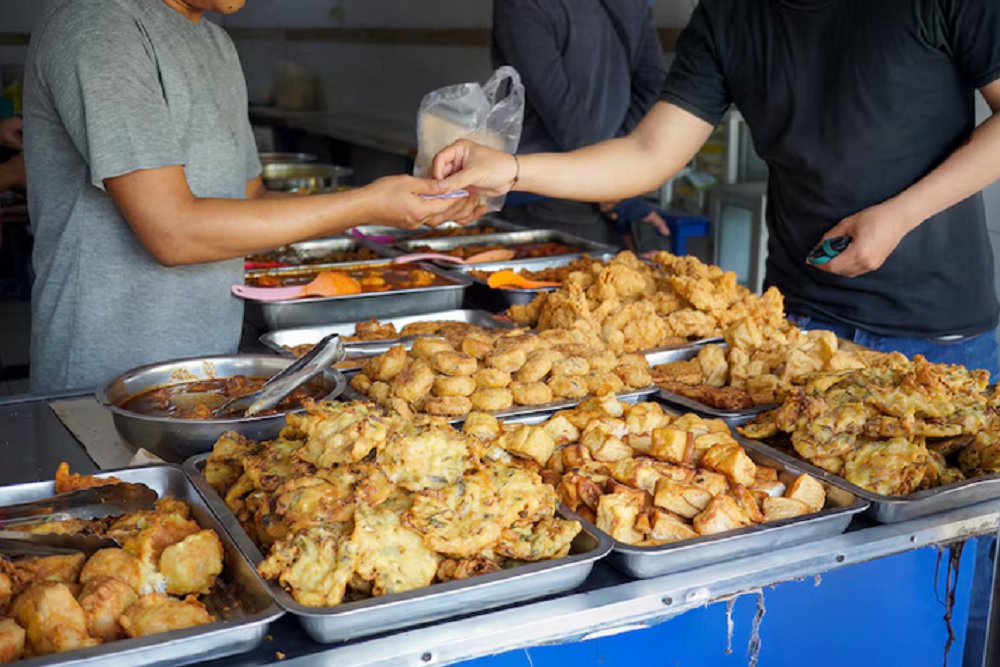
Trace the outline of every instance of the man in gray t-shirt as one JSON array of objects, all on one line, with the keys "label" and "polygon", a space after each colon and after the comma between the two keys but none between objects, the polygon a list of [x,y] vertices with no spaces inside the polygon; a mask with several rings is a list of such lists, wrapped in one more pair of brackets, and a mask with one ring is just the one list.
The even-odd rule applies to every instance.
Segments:
[{"label": "man in gray t-shirt", "polygon": [[427,201],[419,196],[440,193],[436,183],[405,177],[389,177],[353,193],[297,198],[272,197],[262,189],[260,166],[248,118],[246,87],[236,49],[222,28],[202,18],[202,9],[230,13],[242,7],[242,0],[55,0],[34,35],[26,71],[25,136],[30,210],[36,239],[34,261],[37,276],[33,298],[32,388],[35,392],[94,386],[138,365],[177,357],[236,352],[242,324],[242,303],[230,295],[230,286],[242,282],[242,255],[375,221],[405,227],[471,217],[473,200]]}]

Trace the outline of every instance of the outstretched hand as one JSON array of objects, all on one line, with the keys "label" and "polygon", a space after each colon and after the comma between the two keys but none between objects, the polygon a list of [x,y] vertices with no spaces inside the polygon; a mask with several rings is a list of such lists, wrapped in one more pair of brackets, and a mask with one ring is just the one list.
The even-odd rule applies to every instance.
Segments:
[{"label": "outstretched hand", "polygon": [[446,192],[465,190],[489,197],[497,197],[506,195],[512,190],[519,172],[519,165],[515,156],[466,140],[461,140],[442,150],[433,160],[431,171],[431,177],[440,181],[440,187]]}]

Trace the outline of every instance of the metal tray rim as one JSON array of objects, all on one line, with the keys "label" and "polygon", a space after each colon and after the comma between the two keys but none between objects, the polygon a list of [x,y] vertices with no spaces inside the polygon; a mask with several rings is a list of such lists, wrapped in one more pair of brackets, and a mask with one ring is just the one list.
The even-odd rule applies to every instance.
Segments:
[{"label": "metal tray rim", "polygon": [[[590,530],[588,524],[582,524],[584,529],[597,543],[595,548],[583,553],[573,554],[561,559],[531,563],[507,570],[462,580],[436,584],[421,589],[348,603],[328,608],[313,608],[304,606],[294,601],[289,593],[275,583],[264,582],[277,605],[292,615],[310,618],[332,619],[372,608],[385,608],[402,605],[417,600],[428,600],[448,595],[456,590],[477,589],[499,586],[516,577],[536,575],[599,561],[612,551],[612,539],[600,531]],[[201,454],[188,459],[184,464],[185,471],[216,515],[223,515],[229,532],[246,557],[255,567],[263,560],[263,556],[215,491],[207,484],[199,468],[207,459],[210,454]],[[565,518],[577,519],[561,507],[559,513]]]},{"label": "metal tray rim", "polygon": [[[92,664],[113,653],[116,657],[132,655],[143,655],[175,642],[204,640],[254,630],[265,627],[287,613],[272,598],[270,603],[259,611],[237,620],[219,620],[209,624],[142,637],[121,639],[113,642],[53,655],[31,657],[19,660],[17,664],[26,666]],[[209,500],[180,465],[164,463],[105,470],[94,473],[93,477],[104,477],[115,476],[125,478],[148,471],[165,469],[181,477],[202,500],[205,508],[216,523],[212,528],[223,533],[224,538],[228,537],[239,557],[244,559],[253,571],[262,591],[268,591],[268,585],[260,578],[236,539]],[[0,487],[0,491],[38,487],[48,487],[54,494],[54,479]],[[189,663],[198,661],[197,655],[183,656],[180,661]],[[254,647],[246,647],[247,652]]]},{"label": "metal tray rim", "polygon": [[496,244],[525,243],[538,242],[530,239],[521,240],[522,237],[542,237],[575,246],[580,248],[582,252],[560,255],[566,257],[594,252],[615,253],[615,247],[601,243],[558,230],[550,229],[522,229],[494,234],[487,234],[468,237],[455,237],[439,239],[428,239],[414,240],[402,239],[394,242],[393,247],[405,252],[413,252],[417,245],[443,246],[451,248],[492,242]]}]

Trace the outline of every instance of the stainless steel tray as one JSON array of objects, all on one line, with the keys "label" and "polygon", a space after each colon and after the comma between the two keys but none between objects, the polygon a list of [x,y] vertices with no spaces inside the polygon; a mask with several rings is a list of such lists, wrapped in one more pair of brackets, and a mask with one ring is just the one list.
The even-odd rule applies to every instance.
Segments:
[{"label": "stainless steel tray", "polygon": [[[641,579],[655,577],[764,553],[834,536],[844,532],[854,516],[866,510],[869,505],[867,501],[813,473],[797,462],[748,446],[747,453],[756,463],[778,469],[780,478],[786,485],[806,471],[823,483],[827,493],[827,507],[819,513],[752,526],[720,534],[695,538],[657,547],[636,547],[616,541],[607,562],[627,575]],[[515,419],[507,421],[540,424],[548,415],[537,415],[524,419]],[[607,536],[590,523],[576,517],[591,531]]]},{"label": "stainless steel tray", "polygon": [[[351,252],[364,249],[372,251],[380,259],[391,255],[384,246],[359,239],[340,237],[331,237],[317,240],[300,242],[292,244],[287,247],[287,252],[295,261],[285,262],[292,266],[306,265],[332,252]],[[324,266],[358,263],[356,259],[354,262],[323,262]]]},{"label": "stainless steel tray", "polygon": [[746,449],[762,453],[789,466],[795,466],[827,484],[839,487],[870,504],[865,515],[882,524],[893,524],[940,512],[1000,498],[1000,475],[996,474],[984,476],[914,493],[906,496],[885,496],[866,490],[797,457],[760,441],[748,439],[738,434],[734,435]]},{"label": "stainless steel tray", "polygon": [[[230,587],[238,598],[239,605],[217,605],[209,610],[222,620],[208,625],[132,639],[127,639],[65,653],[25,659],[15,663],[22,667],[39,667],[53,665],[79,667],[124,667],[170,665],[182,665],[216,659],[253,650],[264,640],[269,623],[284,614],[271,597],[268,588],[242,553],[221,521],[179,466],[155,465],[99,473],[97,477],[114,476],[126,482],[146,484],[162,497],[168,495],[183,501],[190,506],[193,518],[203,527],[215,530],[223,544],[225,555],[224,578],[236,585]],[[51,497],[55,493],[53,481],[0,487],[0,506]]]},{"label": "stainless steel tray", "polygon": [[[264,303],[251,300],[245,300],[245,319],[253,326],[263,331],[360,321],[373,318],[386,319],[423,313],[460,309],[469,283],[465,277],[447,273],[429,264],[419,264],[420,267],[447,280],[448,284],[440,286],[326,298],[315,298]],[[332,265],[316,265],[308,268],[319,271],[330,268],[340,270],[364,267],[383,267],[392,264],[392,259]],[[265,273],[278,274],[301,270],[277,269],[272,271],[250,272],[256,274]]]},{"label": "stainless steel tray", "polygon": [[[432,585],[426,588],[382,597],[347,603],[328,609],[309,608],[296,603],[287,592],[275,583],[270,586],[270,591],[279,605],[298,618],[306,631],[315,641],[327,644],[358,638],[432,622],[451,617],[564,592],[580,586],[588,577],[596,562],[608,554],[611,548],[611,540],[586,526],[574,541],[571,554],[564,559],[528,564],[500,572],[464,580]],[[247,557],[256,565],[264,558],[237,520],[201,474],[207,454],[190,459],[184,466],[211,506],[222,519]]]},{"label": "stainless steel tray", "polygon": [[[323,337],[335,333],[343,336],[351,336],[355,334],[357,324],[368,321],[362,320],[357,322],[272,331],[261,336],[259,340],[264,345],[278,354],[287,357],[295,356],[286,348],[318,343]],[[419,322],[431,322],[454,321],[477,325],[485,329],[510,329],[514,327],[508,322],[498,319],[491,313],[483,310],[467,309],[460,309],[385,319],[378,318],[382,324],[394,324],[398,332],[407,325]],[[398,343],[398,339],[388,339],[383,341],[364,341],[365,350],[375,349],[377,343],[385,343],[386,349]],[[344,342],[350,358],[354,343]]]},{"label": "stainless steel tray", "polygon": [[[473,245],[499,245],[508,246],[524,243],[561,242],[579,248],[579,252],[565,254],[558,257],[578,258],[584,254],[614,254],[617,250],[611,246],[568,234],[555,230],[538,229],[507,232],[508,233],[438,239],[416,240],[403,240],[395,242],[395,248],[406,253],[424,252],[420,248],[426,248],[433,252],[444,252],[459,247]],[[519,266],[518,262],[532,261],[538,258],[512,259],[511,263]]]},{"label": "stainless steel tray", "polygon": [[[432,231],[460,227],[457,223],[449,222],[434,228],[424,226],[413,230],[407,230],[381,225],[367,225],[359,226],[344,234],[343,237],[359,239],[353,234],[354,230],[367,237],[392,237],[394,242],[408,239],[413,236]],[[487,215],[477,221],[466,226],[467,228],[490,227],[506,231],[513,231],[524,230],[523,226],[493,216]],[[367,243],[382,246],[391,253],[400,254],[399,252],[391,249],[392,243],[386,244],[371,238],[361,238]]]},{"label": "stainless steel tray", "polygon": [[[759,414],[774,409],[777,405],[766,405],[756,406],[743,410],[727,410],[719,409],[678,394],[662,389],[658,389],[658,396],[662,401],[675,407],[701,415],[724,420],[731,426],[744,423]],[[697,356],[703,346],[714,343],[718,343],[723,339],[715,338],[700,341],[673,349],[649,352],[646,356],[651,367],[681,361],[687,361]]]},{"label": "stainless steel tray", "polygon": [[[486,281],[471,274],[475,271],[482,271],[490,273],[508,269],[518,271],[537,271],[566,266],[583,256],[570,256],[562,255],[553,257],[488,263],[468,266],[457,265],[446,270],[464,275],[472,282],[466,297],[466,306],[483,308],[497,312],[505,310],[513,305],[527,305],[542,291],[556,291],[556,287],[532,289],[491,289]],[[589,256],[595,261],[607,263],[614,257],[615,253],[596,253]]]}]

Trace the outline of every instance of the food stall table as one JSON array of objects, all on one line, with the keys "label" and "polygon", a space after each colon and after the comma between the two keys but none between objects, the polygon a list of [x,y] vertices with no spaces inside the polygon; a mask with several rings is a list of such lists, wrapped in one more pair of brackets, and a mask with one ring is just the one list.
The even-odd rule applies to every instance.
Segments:
[{"label": "food stall table", "polygon": [[[847,533],[833,538],[757,556],[642,581],[631,580],[602,563],[582,588],[567,594],[379,636],[324,647],[311,641],[293,618],[286,617],[272,625],[268,640],[254,652],[210,663],[230,667],[248,667],[271,664],[310,666],[443,665],[479,659],[484,667],[532,663],[529,649],[554,653],[552,664],[567,664],[568,655],[581,649],[578,642],[644,629],[672,620],[694,619],[704,643],[698,646],[700,665],[747,664],[740,654],[735,662],[723,662],[726,634],[724,625],[704,627],[712,603],[778,586],[761,594],[773,608],[783,597],[815,595],[813,615],[779,628],[769,635],[771,651],[779,650],[784,637],[818,637],[834,631],[848,651],[852,632],[857,635],[855,665],[875,664],[869,634],[890,637],[907,623],[918,624],[903,629],[915,639],[887,647],[897,664],[940,664],[943,653],[927,654],[928,641],[943,650],[945,631],[934,597],[934,548],[995,532],[1000,522],[1000,499],[892,525],[879,525],[857,518]],[[8,484],[50,477],[60,461],[66,460],[76,472],[87,473],[97,468],[49,406],[49,402],[65,396],[0,401],[0,483]],[[873,600],[855,599],[849,607],[829,607],[822,590],[846,585],[861,572]],[[953,664],[958,664],[965,621],[963,612],[971,582],[971,565],[963,558],[954,623],[958,640],[952,650]],[[922,579],[906,589],[892,588],[892,572],[915,572]],[[891,602],[895,618],[871,619],[866,614],[882,600]],[[641,648],[649,638],[649,631],[632,633],[616,639]],[[764,610],[741,603],[738,610],[751,618]],[[771,652],[767,664],[789,664]],[[574,645],[537,650],[531,647],[570,643]],[[670,631],[671,622],[652,632]],[[931,611],[914,617],[916,610]],[[847,664],[821,661],[812,664]],[[663,657],[663,644],[655,650]],[[746,626],[741,615],[736,623]]]}]

